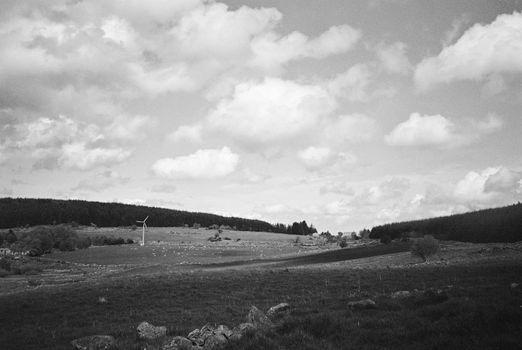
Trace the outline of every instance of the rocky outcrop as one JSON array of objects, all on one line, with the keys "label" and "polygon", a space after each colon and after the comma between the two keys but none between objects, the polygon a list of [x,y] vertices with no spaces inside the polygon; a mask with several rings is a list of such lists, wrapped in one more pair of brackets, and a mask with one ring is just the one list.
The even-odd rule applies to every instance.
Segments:
[{"label": "rocky outcrop", "polygon": [[407,291],[397,291],[391,294],[391,296],[392,299],[401,299],[406,298],[411,296],[411,292]]},{"label": "rocky outcrop", "polygon": [[144,340],[153,340],[161,337],[166,336],[166,327],[164,326],[154,326],[151,324],[147,322],[143,322],[138,325],[137,330],[137,335],[139,339]]},{"label": "rocky outcrop", "polygon": [[185,350],[190,349],[192,350],[193,346],[193,342],[188,339],[184,337],[180,336],[176,336],[171,339],[167,341],[165,345],[163,345],[162,350]]},{"label": "rocky outcrop", "polygon": [[363,300],[348,302],[347,306],[351,309],[374,309],[377,307],[375,302],[373,300],[369,299],[363,299]]},{"label": "rocky outcrop", "polygon": [[108,350],[113,348],[115,343],[115,338],[109,335],[94,335],[90,336],[84,337],[76,339],[71,342],[73,349],[78,350]]},{"label": "rocky outcrop", "polygon": [[266,316],[273,322],[277,321],[286,316],[289,315],[290,311],[290,304],[286,303],[281,303],[277,305],[272,307],[267,311]]},{"label": "rocky outcrop", "polygon": [[272,327],[273,326],[273,322],[260,310],[256,307],[252,306],[249,311],[249,312],[247,316],[247,322],[252,324],[256,329],[267,329]]}]

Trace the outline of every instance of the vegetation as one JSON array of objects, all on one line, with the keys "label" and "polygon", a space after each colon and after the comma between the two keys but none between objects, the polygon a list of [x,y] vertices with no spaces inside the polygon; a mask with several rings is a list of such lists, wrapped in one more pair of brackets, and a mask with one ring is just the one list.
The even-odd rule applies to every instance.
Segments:
[{"label": "vegetation", "polygon": [[212,214],[183,211],[152,207],[115,203],[108,203],[74,200],[39,199],[19,198],[0,198],[0,228],[5,228],[54,224],[75,222],[84,225],[93,225],[99,227],[133,226],[136,220],[151,216],[147,222],[150,226],[190,226],[199,225],[206,227],[216,224],[225,225],[244,231],[268,231],[286,233],[288,228],[281,224],[275,225],[259,220],[255,220],[233,217],[226,217]]},{"label": "vegetation", "polygon": [[482,210],[468,213],[428,219],[388,224],[374,227],[371,231],[370,238],[380,239],[387,234],[392,239],[401,238],[405,233],[416,232],[421,235],[431,235],[438,239],[480,243],[497,242],[514,242],[522,240],[522,203],[517,203],[506,207]]},{"label": "vegetation", "polygon": [[[9,329],[0,333],[0,342],[3,350],[26,349],[70,349],[70,340],[93,334],[112,334],[118,339],[118,349],[132,350],[143,349],[145,345],[135,339],[136,325],[145,320],[155,325],[165,325],[169,335],[185,335],[207,323],[233,325],[243,322],[250,306],[255,305],[264,310],[281,302],[288,302],[294,307],[290,317],[282,324],[270,332],[251,334],[238,342],[229,345],[228,349],[475,349],[519,349],[522,338],[519,328],[522,324],[522,292],[508,288],[513,281],[518,281],[522,273],[522,267],[518,262],[501,265],[436,266],[426,265],[404,269],[331,269],[327,270],[281,269],[265,271],[237,270],[233,273],[218,270],[193,274],[185,273],[146,277],[113,279],[94,284],[76,284],[0,296],[0,329]],[[375,310],[349,310],[347,302],[369,297],[378,304]],[[418,289],[422,293],[403,299],[391,299],[390,294],[396,291]],[[423,291],[442,289],[446,295],[443,299]],[[97,303],[102,296],[106,303]]]},{"label": "vegetation", "polygon": [[411,247],[411,252],[412,254],[421,258],[425,261],[431,256],[435,254],[439,251],[439,244],[437,240],[432,236],[429,235],[424,237],[415,239]]}]

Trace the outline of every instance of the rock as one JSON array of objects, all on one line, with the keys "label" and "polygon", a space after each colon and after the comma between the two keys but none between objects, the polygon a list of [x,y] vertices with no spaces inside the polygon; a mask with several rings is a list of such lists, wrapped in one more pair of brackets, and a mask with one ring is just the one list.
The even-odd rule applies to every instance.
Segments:
[{"label": "rock", "polygon": [[279,319],[284,316],[289,314],[290,310],[290,304],[286,303],[281,303],[277,305],[272,307],[268,310],[266,314],[268,318],[272,321]]},{"label": "rock", "polygon": [[215,334],[220,334],[224,336],[228,339],[232,334],[232,330],[228,327],[225,325],[219,325],[214,331]]},{"label": "rock", "polygon": [[205,342],[203,348],[205,350],[211,350],[222,345],[226,344],[229,340],[222,334],[212,334],[205,339]]},{"label": "rock", "polygon": [[411,293],[408,291],[398,291],[393,293],[392,292],[391,298],[394,299],[401,299],[406,298],[411,296]]},{"label": "rock", "polygon": [[363,300],[348,302],[347,306],[351,309],[374,309],[376,308],[376,304],[373,300],[369,299],[363,299]]},{"label": "rock", "polygon": [[515,289],[520,285],[517,283],[511,283],[510,287],[512,288],[510,289]]},{"label": "rock", "polygon": [[202,346],[204,345],[207,338],[213,335],[214,335],[214,329],[210,324],[206,324],[200,329],[196,329],[189,333],[187,337],[190,340],[197,345]]},{"label": "rock", "polygon": [[110,349],[114,346],[115,342],[115,338],[109,335],[92,335],[94,336],[89,336],[76,339],[71,342],[73,349],[80,350],[105,350]]},{"label": "rock", "polygon": [[252,323],[242,323],[238,326],[233,328],[230,338],[229,336],[229,340],[237,340],[241,339],[243,335],[245,335],[248,331],[252,331],[256,329]]},{"label": "rock", "polygon": [[255,328],[264,329],[272,327],[273,325],[272,321],[261,311],[256,307],[252,306],[247,316],[247,321],[252,324]]},{"label": "rock", "polygon": [[142,322],[142,323],[138,325],[137,329],[138,339],[153,340],[162,337],[166,335],[166,327],[164,326],[154,326],[151,324],[147,322]]},{"label": "rock", "polygon": [[162,347],[162,350],[185,350],[192,349],[193,344],[190,340],[184,337],[179,336],[175,336],[177,337],[174,337],[169,341]]}]

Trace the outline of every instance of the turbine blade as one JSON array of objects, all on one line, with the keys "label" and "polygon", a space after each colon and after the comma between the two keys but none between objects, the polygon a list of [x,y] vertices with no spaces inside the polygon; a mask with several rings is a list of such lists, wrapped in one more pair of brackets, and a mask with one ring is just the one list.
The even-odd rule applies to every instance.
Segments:
[{"label": "turbine blade", "polygon": [[143,221],[145,222],[149,217],[148,215]]}]

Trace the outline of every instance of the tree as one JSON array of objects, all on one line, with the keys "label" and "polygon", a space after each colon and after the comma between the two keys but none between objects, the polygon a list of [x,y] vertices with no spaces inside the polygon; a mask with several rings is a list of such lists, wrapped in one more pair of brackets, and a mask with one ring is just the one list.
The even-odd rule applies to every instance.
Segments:
[{"label": "tree", "polygon": [[439,243],[432,235],[428,235],[421,238],[415,239],[411,247],[411,253],[416,256],[418,256],[422,258],[425,263],[428,258],[433,255],[439,251]]}]

